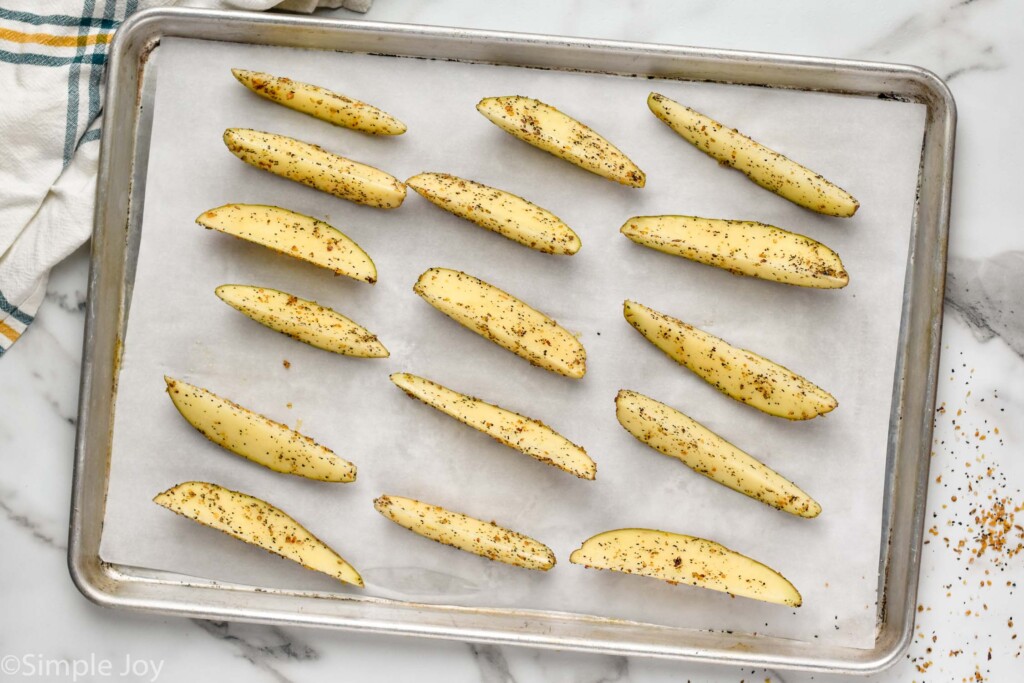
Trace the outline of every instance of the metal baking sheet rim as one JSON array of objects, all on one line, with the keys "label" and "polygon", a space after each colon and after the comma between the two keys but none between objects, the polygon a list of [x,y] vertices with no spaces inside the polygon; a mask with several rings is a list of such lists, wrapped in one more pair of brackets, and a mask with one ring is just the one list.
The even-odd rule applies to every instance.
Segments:
[{"label": "metal baking sheet rim", "polygon": [[[952,95],[939,77],[915,66],[436,27],[207,10],[153,9],[134,14],[117,32],[110,50],[81,379],[68,558],[72,581],[86,597],[98,604],[194,617],[332,627],[355,630],[740,665],[866,674],[885,669],[902,656],[912,640],[941,332],[956,112]],[[491,63],[832,92],[922,102],[928,109],[909,255],[891,413],[879,583],[878,633],[874,649],[825,646],[773,637],[672,628],[580,615],[519,610],[491,610],[238,586],[101,562],[98,552],[105,500],[117,371],[141,218],[148,146],[137,144],[149,133],[147,99],[154,86],[142,78],[151,53],[165,36]]]}]

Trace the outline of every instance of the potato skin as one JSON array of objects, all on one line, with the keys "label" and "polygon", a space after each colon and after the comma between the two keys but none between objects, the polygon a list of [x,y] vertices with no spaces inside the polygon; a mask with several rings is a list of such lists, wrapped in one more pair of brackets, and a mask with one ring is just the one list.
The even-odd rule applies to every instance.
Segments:
[{"label": "potato skin", "polygon": [[319,86],[265,73],[235,68],[231,72],[239,82],[256,94],[278,104],[339,126],[374,135],[400,135],[406,132],[406,125],[394,117],[369,104]]},{"label": "potato skin", "polygon": [[790,285],[823,289],[843,288],[849,283],[849,276],[836,252],[811,238],[763,223],[673,215],[631,217],[621,226],[620,232],[635,243],[662,252],[720,268],[737,275],[749,276]]},{"label": "potato skin", "polygon": [[860,206],[858,201],[848,192],[806,167],[707,116],[653,91],[648,98],[648,105],[652,113],[690,143],[722,164],[734,168],[762,187],[798,205],[821,214],[839,217],[852,217]]},{"label": "potato skin", "polygon": [[625,301],[623,309],[625,319],[649,341],[678,363],[683,365],[723,393],[738,401],[745,403],[768,414],[792,420],[807,420],[834,410],[839,404],[832,395],[796,373],[753,352],[733,346],[724,340],[677,319],[633,301]]},{"label": "potato skin", "polygon": [[375,509],[390,520],[420,535],[442,544],[492,560],[529,569],[546,571],[555,565],[556,557],[548,546],[525,535],[486,521],[413,499],[390,495],[382,495],[373,501]]},{"label": "potato skin", "polygon": [[189,481],[177,485],[155,496],[153,502],[202,525],[210,527],[242,541],[261,548],[315,571],[322,572],[342,582],[362,587],[364,583],[358,572],[344,559],[285,512],[265,501],[245,493],[228,489],[213,483],[198,481]]},{"label": "potato skin", "polygon": [[435,205],[455,215],[525,246],[543,253],[559,255],[573,255],[581,248],[581,241],[577,234],[551,212],[506,191],[445,173],[421,173],[406,180],[406,185]]},{"label": "potato skin", "polygon": [[187,422],[212,442],[231,452],[274,471],[326,482],[346,483],[356,480],[356,467],[313,439],[200,387],[165,376],[167,391],[175,407]]},{"label": "potato skin", "polygon": [[247,285],[226,284],[218,287],[214,292],[223,301],[256,322],[292,338],[315,347],[338,354],[366,358],[385,358],[391,355],[375,335],[346,317],[331,309],[279,290]]},{"label": "potato skin", "polygon": [[225,131],[223,139],[229,151],[243,161],[255,167],[343,199],[356,203],[383,209],[398,208],[406,198],[405,185],[386,172],[327,151],[315,145],[282,135],[249,129],[230,128]]},{"label": "potato skin", "polygon": [[377,270],[370,256],[350,238],[326,222],[276,206],[248,204],[228,204],[203,212],[196,220],[197,224],[265,247],[279,253],[331,270],[336,274],[373,284],[377,281]]},{"label": "potato skin", "polygon": [[638,440],[664,455],[675,458],[695,471],[729,488],[777,509],[799,517],[814,518],[820,514],[821,506],[796,485],[748,454],[686,415],[664,404],[637,392],[623,389],[616,397],[616,416],[621,425]]},{"label": "potato skin", "polygon": [[477,105],[477,110],[497,126],[527,143],[602,177],[630,187],[643,188],[647,178],[643,171],[621,151],[589,127],[552,106],[532,98],[521,96],[484,97]]},{"label": "potato skin", "polygon": [[627,528],[602,532],[585,541],[570,557],[570,562],[590,568],[605,569],[660,579],[670,583],[691,585],[776,604],[798,607],[803,603],[800,593],[784,576],[763,564],[713,541],[687,535],[651,529]]},{"label": "potato skin", "polygon": [[407,373],[395,373],[390,376],[391,381],[410,396],[491,437],[503,444],[545,463],[584,479],[593,480],[596,475],[596,464],[587,454],[584,448],[570,441],[542,422],[458,392],[421,377]]},{"label": "potato skin", "polygon": [[465,327],[536,365],[552,372],[576,379],[582,378],[586,371],[586,351],[579,340],[549,317],[508,293],[478,278],[460,271],[435,267],[424,272],[413,287],[415,292],[440,311]]}]

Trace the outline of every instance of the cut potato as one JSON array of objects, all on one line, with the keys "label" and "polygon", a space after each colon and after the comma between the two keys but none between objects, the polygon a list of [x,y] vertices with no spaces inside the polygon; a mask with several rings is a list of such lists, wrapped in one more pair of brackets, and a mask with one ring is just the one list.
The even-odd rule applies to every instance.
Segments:
[{"label": "cut potato", "polygon": [[640,216],[629,218],[619,231],[636,243],[666,253],[721,268],[738,275],[744,275],[798,286],[827,289],[846,287],[849,277],[838,255],[826,246],[810,238],[769,225],[751,221],[739,221],[672,215]]},{"label": "cut potato", "polygon": [[563,255],[575,254],[582,245],[578,235],[552,213],[516,195],[469,180],[442,173],[423,173],[406,180],[406,185],[434,204],[451,213],[521,244],[544,253]]},{"label": "cut potato", "polygon": [[672,358],[730,397],[772,415],[793,420],[805,420],[830,412],[839,405],[832,395],[788,369],[750,351],[732,346],[723,340],[681,321],[632,301],[625,301],[624,314],[627,321],[652,343]]},{"label": "cut potato", "polygon": [[217,296],[226,303],[260,324],[315,347],[343,355],[370,358],[383,358],[389,356],[389,352],[372,333],[334,310],[281,291],[254,286],[229,284],[219,286],[216,290]]},{"label": "cut potato", "polygon": [[400,135],[407,131],[406,125],[394,117],[366,103],[318,86],[265,73],[234,68],[232,73],[238,81],[257,94],[273,102],[339,126],[376,135]]},{"label": "cut potato", "polygon": [[374,501],[375,509],[390,520],[422,536],[446,545],[493,560],[525,568],[545,571],[556,565],[555,555],[549,547],[529,537],[501,526],[416,500],[399,496],[383,495]]},{"label": "cut potato", "polygon": [[363,587],[364,583],[358,572],[345,560],[286,513],[261,499],[211,483],[190,480],[173,487],[155,497],[154,502],[193,521],[223,532],[237,539],[262,548],[312,570],[324,573],[345,583]]},{"label": "cut potato", "polygon": [[596,473],[596,465],[583,448],[571,442],[540,421],[485,402],[479,399],[460,393],[418,376],[407,373],[397,373],[390,376],[391,381],[411,396],[510,447],[547,464],[552,465],[583,479],[594,480]]},{"label": "cut potato", "polygon": [[378,169],[326,151],[315,145],[280,135],[248,129],[232,129],[225,130],[223,138],[228,149],[240,159],[251,165],[313,188],[356,203],[386,209],[396,208],[403,203],[406,193],[406,187],[392,175]]},{"label": "cut potato", "polygon": [[616,397],[616,416],[621,425],[637,439],[663,454],[678,459],[692,469],[723,485],[773,507],[797,516],[812,518],[820,514],[821,506],[794,484],[748,454],[682,413],[662,403],[633,391],[621,390]]},{"label": "cut potato", "polygon": [[521,96],[483,98],[477,105],[477,110],[492,122],[513,136],[595,174],[627,186],[644,188],[646,178],[643,171],[621,151],[586,125],[551,106],[535,99]]},{"label": "cut potato", "polygon": [[779,573],[763,564],[710,540],[663,531],[627,528],[607,531],[590,538],[571,554],[570,562],[591,568],[604,569],[656,578],[672,583],[696,586],[771,603],[799,607],[802,603],[801,595],[793,585]]},{"label": "cut potato", "polygon": [[221,397],[205,389],[165,376],[169,396],[182,417],[213,443],[274,471],[327,482],[350,482],[356,480],[356,467],[309,437]]},{"label": "cut potato", "polygon": [[647,104],[653,113],[686,140],[722,164],[735,168],[759,185],[798,205],[822,214],[839,217],[852,217],[859,207],[859,203],[852,195],[815,172],[764,146],[739,132],[658,93],[650,93]]},{"label": "cut potato", "polygon": [[502,290],[466,273],[444,268],[431,268],[423,273],[414,286],[414,291],[437,309],[469,329],[540,367],[571,378],[582,378],[586,371],[586,352],[580,341],[550,318]]},{"label": "cut potato", "polygon": [[337,274],[374,284],[377,279],[377,270],[372,260],[356,243],[341,232],[325,222],[280,207],[249,204],[228,204],[204,212],[195,220],[199,225],[225,233],[330,270]]}]

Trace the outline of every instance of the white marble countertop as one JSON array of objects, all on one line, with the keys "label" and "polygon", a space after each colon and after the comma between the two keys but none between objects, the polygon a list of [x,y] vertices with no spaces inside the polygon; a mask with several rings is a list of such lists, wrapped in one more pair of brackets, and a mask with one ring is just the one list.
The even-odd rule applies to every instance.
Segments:
[{"label": "white marble countertop", "polygon": [[[915,639],[906,658],[872,681],[1024,681],[1024,598],[1024,458],[1024,251],[1024,234],[1012,198],[1021,186],[1024,137],[1013,127],[1024,118],[1024,5],[1006,0],[867,0],[857,3],[650,0],[642,2],[593,3],[526,0],[482,3],[471,0],[377,0],[367,19],[904,62],[929,68],[948,81],[958,102],[959,122],[948,287],[928,513]],[[113,611],[91,605],[73,587],[66,568],[67,527],[87,270],[87,251],[82,249],[55,270],[37,320],[0,363],[0,541],[0,658],[12,654],[38,670],[46,661],[92,662],[92,673],[77,680],[376,681],[415,680],[506,682],[523,681],[836,681],[821,674],[779,672],[304,629],[207,622]],[[51,664],[51,676],[0,676],[3,680],[73,680]],[[95,662],[110,660],[110,674],[97,673]],[[135,672],[121,676],[127,661]]]}]

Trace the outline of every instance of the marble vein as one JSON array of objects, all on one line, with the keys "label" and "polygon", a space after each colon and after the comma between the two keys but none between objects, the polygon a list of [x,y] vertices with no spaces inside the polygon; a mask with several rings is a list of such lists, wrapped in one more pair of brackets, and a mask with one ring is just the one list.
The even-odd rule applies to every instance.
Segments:
[{"label": "marble vein", "polygon": [[14,509],[9,500],[11,493],[3,490],[0,494],[0,512],[4,517],[18,528],[26,532],[46,546],[60,550],[66,550],[66,543],[58,540],[44,531],[43,526],[25,514]]},{"label": "marble vein", "polygon": [[500,647],[489,644],[468,643],[471,653],[480,670],[480,683],[516,683],[515,678],[511,675],[508,663]]},{"label": "marble vein", "polygon": [[1024,251],[1009,251],[989,259],[979,260],[950,256],[947,278],[946,303],[964,319],[979,340],[987,340],[998,335],[1019,357],[1024,358],[1024,300],[1021,283],[1024,279]]},{"label": "marble vein", "polygon": [[279,683],[291,683],[293,680],[280,671],[273,663],[290,661],[307,662],[319,660],[320,654],[310,646],[297,642],[280,627],[193,619],[193,623],[209,635],[225,643],[232,645],[238,652],[239,656],[266,673]]}]

